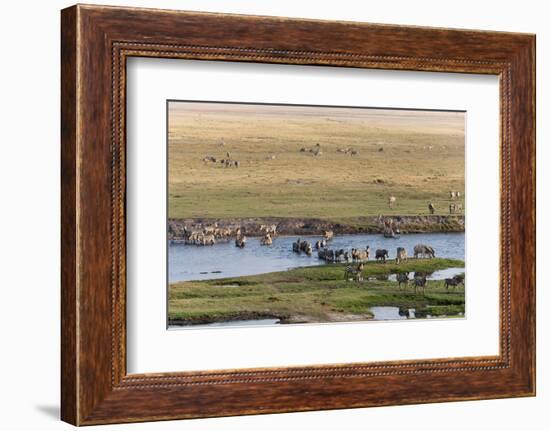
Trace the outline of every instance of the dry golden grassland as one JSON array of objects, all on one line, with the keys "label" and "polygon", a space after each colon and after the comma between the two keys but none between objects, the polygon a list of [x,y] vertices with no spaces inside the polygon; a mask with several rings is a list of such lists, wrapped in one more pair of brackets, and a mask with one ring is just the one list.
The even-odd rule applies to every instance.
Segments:
[{"label": "dry golden grassland", "polygon": [[[169,162],[169,218],[275,217],[320,218],[336,221],[348,221],[360,216],[428,214],[427,204],[431,200],[436,206],[436,214],[448,214],[449,190],[464,192],[464,141],[465,113],[368,109],[169,102],[168,158]],[[204,162],[203,157],[225,158],[227,153],[241,164],[239,168],[224,168],[220,163]],[[320,143],[321,155],[315,156],[308,151],[300,152],[301,147],[307,150]],[[390,194],[397,198],[394,209],[388,209],[387,199]],[[336,151],[345,147],[358,151],[355,156]]]}]

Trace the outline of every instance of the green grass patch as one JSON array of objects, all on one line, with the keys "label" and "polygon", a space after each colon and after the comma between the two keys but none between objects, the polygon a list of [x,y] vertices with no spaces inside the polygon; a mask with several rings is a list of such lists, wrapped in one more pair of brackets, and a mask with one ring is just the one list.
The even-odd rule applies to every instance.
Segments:
[{"label": "green grass patch", "polygon": [[362,282],[344,280],[345,264],[336,264],[297,268],[291,270],[258,275],[210,280],[174,283],[169,286],[169,321],[181,323],[202,323],[240,319],[251,319],[265,317],[278,317],[284,322],[324,322],[366,319],[373,317],[370,308],[376,306],[396,306],[403,310],[415,307],[418,317],[427,316],[456,315],[464,312],[464,287],[446,290],[442,281],[429,281],[425,293],[415,293],[411,287],[399,289],[397,282],[387,280],[388,275],[399,272],[432,272],[451,267],[463,267],[465,263],[459,259],[411,259],[398,265],[393,261],[382,263],[372,261],[365,264]]}]

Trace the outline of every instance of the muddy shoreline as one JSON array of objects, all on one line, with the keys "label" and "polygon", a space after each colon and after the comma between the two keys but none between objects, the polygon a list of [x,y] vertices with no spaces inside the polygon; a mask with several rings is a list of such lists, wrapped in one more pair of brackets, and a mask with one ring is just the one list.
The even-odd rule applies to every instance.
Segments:
[{"label": "muddy shoreline", "polygon": [[278,319],[283,323],[283,320],[289,316],[282,317],[267,313],[247,312],[241,312],[226,316],[217,316],[191,317],[183,319],[180,318],[176,319],[168,319],[168,326],[188,326],[204,324],[228,322],[242,320]]},{"label": "muddy shoreline", "polygon": [[243,233],[248,236],[263,236],[261,228],[264,225],[277,225],[277,235],[322,235],[325,230],[332,230],[336,235],[347,234],[359,234],[384,233],[384,220],[392,219],[395,227],[403,234],[412,233],[430,233],[465,232],[465,219],[463,215],[423,215],[421,216],[377,216],[359,217],[343,221],[335,221],[311,218],[292,218],[272,217],[250,218],[202,218],[168,219],[168,239],[177,240],[184,238],[184,229],[195,231],[199,231],[207,227],[215,225],[220,228],[228,228],[235,230],[240,227]]},{"label": "muddy shoreline", "polygon": [[[168,325],[172,327],[191,327],[195,325],[200,325],[216,323],[226,323],[234,321],[261,320],[262,319],[275,319],[279,320],[278,324],[292,324],[315,323],[324,323],[320,319],[305,315],[281,315],[251,312],[242,312],[227,316],[196,317],[183,319],[168,319]],[[359,314],[344,314],[334,313],[332,322],[340,322],[361,321],[372,320],[374,316],[365,313]]]}]

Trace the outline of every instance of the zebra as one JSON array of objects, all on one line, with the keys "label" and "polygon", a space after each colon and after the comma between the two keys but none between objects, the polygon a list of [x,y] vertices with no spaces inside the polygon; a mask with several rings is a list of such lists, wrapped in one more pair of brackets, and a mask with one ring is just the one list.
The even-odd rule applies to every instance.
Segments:
[{"label": "zebra", "polygon": [[422,244],[416,244],[414,248],[414,257],[417,258],[420,256],[424,257],[428,256],[429,258],[433,258],[435,257],[435,253],[434,249],[430,246],[429,246]]},{"label": "zebra", "polygon": [[362,271],[364,267],[363,263],[358,263],[360,264],[356,266],[354,265],[348,265],[345,270],[344,274],[344,278],[346,281],[349,280],[350,276],[354,281],[358,281],[358,282],[363,280],[362,273]]},{"label": "zebra", "polygon": [[445,279],[445,287],[448,291],[448,287],[451,286],[457,288],[460,284],[464,285],[464,276],[465,275],[461,274],[460,275],[456,275],[449,279],[450,278]]},{"label": "zebra", "polygon": [[316,249],[318,250],[326,247],[327,243],[325,239],[324,238],[321,240],[316,241],[315,246]]},{"label": "zebra", "polygon": [[422,288],[422,292],[424,295],[427,282],[427,280],[426,275],[421,275],[415,272],[415,276],[412,281],[413,281],[414,288],[415,290],[415,294],[417,294],[417,290],[420,286]]},{"label": "zebra", "polygon": [[409,272],[403,272],[405,273],[400,273],[396,274],[396,281],[397,279],[399,289],[401,288],[401,284],[405,284],[405,288],[406,287],[408,286],[409,278]]},{"label": "zebra", "polygon": [[264,237],[261,239],[260,244],[262,245],[269,246],[273,244],[273,241],[271,235],[268,233],[266,233]]},{"label": "zebra", "polygon": [[464,274],[458,274],[454,276],[453,279],[457,280],[460,283],[458,284],[463,284],[464,286]]},{"label": "zebra", "polygon": [[401,247],[397,247],[396,258],[396,264],[398,264],[406,260],[407,258],[407,253],[405,248]]},{"label": "zebra", "polygon": [[311,256],[312,254],[312,247],[310,242],[308,241],[303,241],[300,245],[300,250],[307,254],[305,255]]},{"label": "zebra", "polygon": [[457,288],[460,283],[460,281],[454,278],[446,278],[444,284],[446,290],[448,291],[449,286],[456,288]]},{"label": "zebra", "polygon": [[385,264],[386,261],[386,258],[389,258],[389,254],[387,250],[385,249],[377,249],[375,253],[375,258],[378,262],[378,260],[382,260]]},{"label": "zebra", "polygon": [[361,250],[353,248],[352,247],[351,255],[353,260],[358,261],[368,261],[369,256],[369,252],[366,250]]},{"label": "zebra", "polygon": [[246,236],[242,235],[239,235],[235,240],[235,246],[239,248],[244,248],[246,244],[247,238],[246,240]]}]

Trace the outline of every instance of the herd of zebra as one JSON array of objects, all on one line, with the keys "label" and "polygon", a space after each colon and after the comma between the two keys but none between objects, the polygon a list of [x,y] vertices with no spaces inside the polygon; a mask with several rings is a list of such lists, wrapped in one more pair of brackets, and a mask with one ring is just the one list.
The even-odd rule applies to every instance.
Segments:
[{"label": "herd of zebra", "polygon": [[[416,294],[418,289],[421,288],[424,295],[428,282],[427,278],[427,274],[423,272],[415,272],[412,279],[409,278],[409,272],[402,272],[395,275],[397,283],[400,290],[403,283],[406,289],[411,283],[414,288]],[[457,288],[461,283],[464,287],[464,274],[459,274],[449,278],[444,278],[444,288],[448,291],[449,287]]]},{"label": "herd of zebra", "polygon": [[[338,250],[327,248],[326,231],[325,237],[314,244],[317,251],[318,258],[331,263],[353,263],[345,267],[344,272],[344,279],[347,281],[351,280],[359,282],[363,280],[362,272],[364,268],[364,264],[369,261],[371,254],[370,246],[367,246],[364,250],[353,248],[351,250],[339,249]],[[415,272],[413,278],[409,279],[409,272],[401,272],[395,275],[400,289],[403,284],[407,287],[411,283],[416,294],[419,288],[424,293],[428,282],[426,273],[419,272]],[[435,258],[435,250],[430,246],[423,244],[416,244],[413,253],[414,258]],[[291,245],[294,253],[304,253],[311,257],[313,253],[313,246],[309,241],[299,239]],[[464,279],[463,275],[457,275],[452,278],[445,278],[444,285],[447,291],[449,287],[457,287],[461,284],[464,285]],[[408,255],[405,247],[397,247],[395,263],[400,264],[408,259]],[[387,249],[376,249],[374,256],[375,260],[385,263],[389,257],[389,253]]]},{"label": "herd of zebra", "polygon": [[[184,226],[182,233],[183,243],[188,245],[209,246],[219,243],[228,242],[231,238],[235,238],[235,246],[239,248],[244,248],[247,242],[247,238],[244,234],[240,226],[232,228],[230,227],[219,227],[216,222],[212,225],[203,226],[199,229],[190,229]],[[260,241],[260,245],[273,245],[273,240],[277,233],[277,225],[261,225],[260,230],[262,237]]]},{"label": "herd of zebra", "polygon": [[[292,252],[299,254],[303,253],[308,256],[313,256],[314,248],[317,252],[317,257],[329,263],[350,263],[344,270],[344,280],[363,281],[362,273],[365,263],[371,259],[371,247],[367,245],[365,249],[354,248],[348,249],[333,249],[328,246],[334,236],[334,231],[326,230],[321,238],[313,243],[307,240],[298,239],[292,243]],[[235,236],[235,246],[239,248],[245,248],[247,240],[240,227],[234,229],[226,228],[219,228],[217,224],[193,231],[184,227],[184,236],[186,244],[203,245],[213,245],[218,241],[228,240]],[[415,272],[413,278],[409,278],[410,272],[401,272],[396,274],[396,278],[399,288],[404,284],[406,288],[410,283],[414,287],[415,295],[420,288],[424,294],[428,280],[426,273]],[[262,237],[259,244],[268,246],[273,244],[273,240],[277,234],[277,225],[261,225],[260,230]],[[430,245],[418,244],[413,247],[413,255],[415,259],[422,258],[435,258],[435,250]],[[460,284],[464,285],[464,275],[457,275],[452,278],[446,278],[444,286],[448,290],[449,286],[457,288]],[[385,263],[389,256],[389,251],[385,249],[376,249],[373,256],[376,261]],[[408,259],[407,250],[403,247],[397,247],[395,263],[400,264]]]},{"label": "herd of zebra", "polygon": [[[314,247],[310,241],[298,239],[292,244],[292,251],[299,254],[304,253],[309,256],[313,256],[313,246],[317,251],[318,258],[331,263],[340,263],[365,262],[369,260],[371,255],[371,247],[367,245],[365,249],[352,248],[351,250],[341,249],[332,249],[327,247],[328,242],[333,238],[333,231],[325,231],[325,235],[322,239],[315,242]],[[414,258],[435,258],[435,250],[430,246],[422,244],[417,244],[414,248]],[[396,263],[398,264],[405,261],[408,257],[407,250],[403,247],[397,247],[396,254]],[[376,249],[374,256],[375,260],[385,262],[389,257],[389,253],[387,249]]]},{"label": "herd of zebra", "polygon": [[[418,271],[414,272],[412,280],[410,277],[410,272],[406,271],[404,272],[400,272],[395,275],[399,290],[404,285],[406,289],[410,284],[414,289],[414,293],[417,294],[419,289],[422,289],[422,293],[425,294],[425,290],[428,284],[427,273]],[[363,277],[362,272],[364,268],[364,263],[362,261],[357,265],[347,265],[344,271],[344,279],[347,281],[352,280],[358,282],[363,281]],[[449,287],[458,288],[459,285],[465,285],[465,279],[463,274],[458,274],[450,278],[444,278],[444,288],[448,291]]]}]

